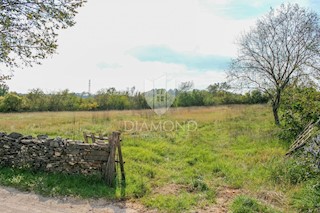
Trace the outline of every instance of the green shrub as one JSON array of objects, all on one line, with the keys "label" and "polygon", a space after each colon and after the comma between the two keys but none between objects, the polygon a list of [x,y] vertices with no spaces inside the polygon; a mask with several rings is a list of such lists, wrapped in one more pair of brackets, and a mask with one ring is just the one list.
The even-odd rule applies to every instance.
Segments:
[{"label": "green shrub", "polygon": [[242,195],[239,196],[237,196],[233,201],[231,205],[231,211],[234,213],[259,213],[263,212],[264,213],[270,213],[279,212],[275,210],[260,203],[256,200],[252,198]]},{"label": "green shrub", "polygon": [[320,212],[320,180],[319,179],[310,182],[304,186],[301,190],[297,192],[293,195],[292,202],[291,204],[300,212]]},{"label": "green shrub", "polygon": [[277,161],[273,161],[272,163],[271,174],[271,178],[275,183],[280,184],[296,185],[297,184],[312,178],[316,175],[313,169],[310,165],[306,165],[301,158],[288,158],[286,159],[282,159]]},{"label": "green shrub", "polygon": [[282,99],[282,103],[280,108],[282,120],[282,131],[280,135],[281,138],[288,141],[293,141],[303,130],[307,124],[311,121],[315,121],[319,119],[320,113],[320,94],[315,88],[308,86],[292,86],[287,88],[284,94]]}]

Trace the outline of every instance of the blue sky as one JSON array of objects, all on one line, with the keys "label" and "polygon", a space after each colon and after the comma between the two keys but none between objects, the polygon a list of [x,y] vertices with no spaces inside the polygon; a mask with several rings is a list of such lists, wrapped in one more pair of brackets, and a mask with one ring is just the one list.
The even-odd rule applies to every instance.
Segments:
[{"label": "blue sky", "polygon": [[275,0],[262,1],[244,0],[240,1],[238,0],[222,1],[220,2],[225,2],[220,4],[214,4],[219,1],[206,1],[207,0],[204,1],[207,7],[214,12],[222,16],[228,17],[234,19],[243,19],[254,18],[259,16],[264,13],[268,12],[271,6],[278,5],[279,1]]},{"label": "blue sky", "polygon": [[231,58],[226,56],[204,55],[185,52],[180,53],[173,50],[168,47],[164,46],[148,46],[144,47],[138,47],[129,51],[130,54],[138,59],[143,62],[160,62],[172,64],[177,64],[185,66],[187,69],[191,70],[206,71],[213,70],[222,71],[228,68],[228,63],[230,63]]},{"label": "blue sky", "polygon": [[[59,33],[57,54],[43,61],[43,65],[16,71],[13,79],[7,83],[12,91],[25,92],[33,88],[41,88],[47,92],[68,89],[77,92],[87,91],[89,78],[91,82],[91,88],[93,92],[103,88],[114,87],[123,90],[134,85],[143,92],[145,80],[156,79],[166,74],[178,82],[193,81],[196,88],[204,88],[213,83],[224,81],[226,77],[225,71],[231,58],[235,56],[237,52],[235,41],[241,32],[249,30],[258,18],[268,12],[271,7],[278,7],[282,1],[272,0],[267,1],[249,0],[139,0],[132,1],[119,0],[110,0],[106,1],[90,1],[80,10],[76,18],[77,24],[73,27]],[[291,0],[303,6],[311,8],[320,12],[319,0]]]}]

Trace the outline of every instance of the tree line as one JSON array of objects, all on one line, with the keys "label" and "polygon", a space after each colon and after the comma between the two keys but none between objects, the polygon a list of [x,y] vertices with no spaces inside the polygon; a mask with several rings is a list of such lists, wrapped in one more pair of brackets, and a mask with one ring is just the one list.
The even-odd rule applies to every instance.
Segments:
[{"label": "tree line", "polygon": [[[0,112],[18,112],[41,111],[84,111],[107,110],[119,110],[142,109],[146,109],[150,108],[146,100],[145,93],[138,91],[133,87],[124,91],[119,91],[114,88],[101,89],[97,93],[90,95],[87,93],[75,93],[68,90],[59,91],[46,94],[42,89],[32,89],[26,94],[19,94],[15,92],[9,92],[8,86],[2,85],[0,88]],[[242,94],[236,93],[229,91],[230,87],[225,83],[218,83],[208,86],[208,88],[202,90],[189,88],[192,83],[186,82],[174,91],[176,96],[172,106],[173,107],[206,106],[210,106],[226,104],[247,104],[268,103],[268,97],[259,90],[255,90]]]}]

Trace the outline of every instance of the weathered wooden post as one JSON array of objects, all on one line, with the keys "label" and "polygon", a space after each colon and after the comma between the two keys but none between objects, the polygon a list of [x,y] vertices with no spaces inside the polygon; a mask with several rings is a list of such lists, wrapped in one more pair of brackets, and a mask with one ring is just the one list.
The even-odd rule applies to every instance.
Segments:
[{"label": "weathered wooden post", "polygon": [[92,132],[91,135],[92,143],[95,143],[95,136]]},{"label": "weathered wooden post", "polygon": [[120,134],[119,132],[115,132],[117,135],[116,146],[118,150],[119,162],[117,163],[120,163],[121,176],[122,182],[125,182],[125,178],[124,163],[122,153],[121,146],[120,142],[121,142],[120,138]]},{"label": "weathered wooden post", "polygon": [[105,174],[103,174],[107,185],[109,186],[113,186],[115,182],[115,178],[116,174],[115,169],[115,156],[116,148],[115,144],[117,137],[117,133],[116,135],[114,131],[112,134],[113,135],[110,135],[108,139],[109,143],[110,151],[109,157],[106,165]]},{"label": "weathered wooden post", "polygon": [[88,143],[87,133],[85,132],[83,132],[84,140],[85,143]]},{"label": "weathered wooden post", "polygon": [[[107,163],[104,164],[102,169],[102,174],[105,181],[108,186],[114,186],[116,174],[116,170],[115,163],[120,163],[121,177],[122,183],[125,183],[125,178],[124,163],[122,155],[122,153],[120,141],[121,141],[120,136],[120,132],[113,132],[108,138],[110,151]],[[115,158],[116,154],[116,150],[118,150],[119,161],[116,162]]]}]

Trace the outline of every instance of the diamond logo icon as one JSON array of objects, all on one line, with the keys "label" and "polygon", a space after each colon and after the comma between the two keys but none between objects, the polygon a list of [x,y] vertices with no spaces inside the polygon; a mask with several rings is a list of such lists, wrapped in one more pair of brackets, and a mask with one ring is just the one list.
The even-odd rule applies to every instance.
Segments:
[{"label": "diamond logo icon", "polygon": [[144,95],[147,103],[153,110],[156,114],[161,115],[165,114],[170,107],[171,107],[174,102],[176,95],[176,83],[174,80],[170,79],[167,78],[167,74],[153,80],[146,80],[145,83],[145,91]]}]

